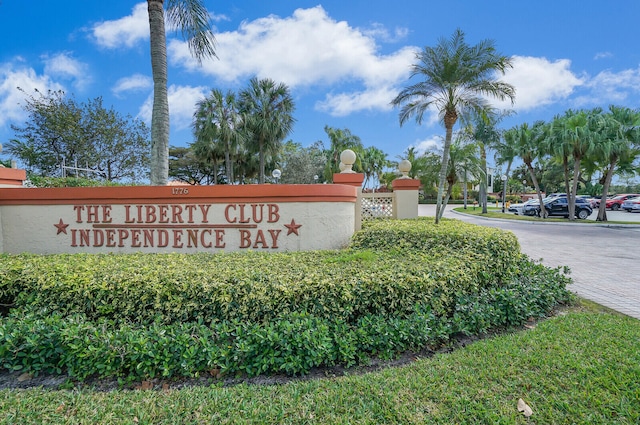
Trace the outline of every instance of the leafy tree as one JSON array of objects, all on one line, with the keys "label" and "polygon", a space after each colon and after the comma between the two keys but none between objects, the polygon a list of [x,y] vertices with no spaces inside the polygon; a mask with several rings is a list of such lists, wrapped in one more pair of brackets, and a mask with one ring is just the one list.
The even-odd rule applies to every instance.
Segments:
[{"label": "leafy tree", "polygon": [[167,84],[168,85],[165,22],[165,12],[164,7],[166,2],[166,16],[167,22],[179,28],[184,38],[188,41],[189,49],[198,61],[208,57],[215,57],[215,40],[209,24],[209,14],[202,0],[156,0],[147,0],[150,34],[150,49],[154,90],[151,130],[151,174],[150,179],[152,185],[166,185],[168,178],[169,130],[170,132]]},{"label": "leafy tree", "polygon": [[31,173],[43,175],[61,175],[61,163],[69,165],[76,163],[81,167],[89,167],[95,171],[90,178],[101,178],[108,181],[138,181],[147,177],[149,160],[149,130],[141,120],[135,120],[130,116],[123,116],[114,110],[105,108],[100,97],[90,100],[86,103],[79,103],[72,97],[68,99],[62,91],[49,91],[46,95],[39,92],[37,96],[28,95],[24,108],[28,114],[28,118],[24,126],[11,125],[17,137],[7,144],[7,151],[23,162]]},{"label": "leafy tree", "polygon": [[211,165],[205,160],[198,158],[191,147],[170,147],[169,154],[169,176],[180,181],[191,184],[211,184],[216,181],[217,176],[213,174]]},{"label": "leafy tree", "polygon": [[410,117],[415,117],[418,124],[422,123],[425,112],[432,108],[436,109],[444,123],[446,133],[439,176],[436,216],[436,224],[441,219],[446,204],[442,206],[442,201],[454,126],[460,117],[465,122],[470,112],[480,115],[491,109],[486,97],[492,97],[502,100],[509,98],[513,103],[515,96],[515,89],[509,84],[496,80],[497,74],[504,73],[512,64],[511,59],[498,53],[492,40],[485,40],[472,47],[466,43],[464,33],[458,28],[450,39],[441,39],[436,47],[426,47],[416,55],[418,63],[413,65],[411,77],[420,76],[423,80],[402,90],[391,103],[396,106],[402,105],[400,112],[400,124],[403,125]]},{"label": "leafy tree", "polygon": [[237,152],[244,140],[244,133],[242,129],[241,117],[238,111],[238,106],[235,94],[229,90],[225,95],[219,89],[213,89],[206,98],[198,102],[193,124],[195,137],[198,142],[205,144],[209,143],[213,144],[219,143],[224,154],[226,175],[227,182],[231,183],[235,182],[233,171],[233,157]]},{"label": "leafy tree", "polygon": [[240,102],[239,108],[244,121],[244,127],[247,132],[247,142],[250,149],[259,153],[259,183],[264,184],[266,155],[274,156],[279,151],[281,143],[291,131],[295,120],[292,115],[295,107],[287,86],[282,83],[277,83],[270,79],[262,79],[252,78],[248,87],[239,94]]},{"label": "leafy tree", "polygon": [[324,179],[322,174],[325,163],[325,158],[323,144],[319,141],[305,148],[299,144],[289,140],[283,147],[278,163],[282,170],[281,183],[292,184],[304,184],[323,183]]}]

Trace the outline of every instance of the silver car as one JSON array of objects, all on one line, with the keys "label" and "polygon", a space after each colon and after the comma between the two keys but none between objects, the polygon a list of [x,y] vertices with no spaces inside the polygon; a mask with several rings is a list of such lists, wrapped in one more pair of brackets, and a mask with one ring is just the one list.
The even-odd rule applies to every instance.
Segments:
[{"label": "silver car", "polygon": [[511,204],[509,208],[508,209],[509,212],[513,212],[516,215],[523,215],[523,211],[525,206],[528,205],[536,205],[539,203],[538,199],[531,199],[523,203]]},{"label": "silver car", "polygon": [[630,198],[624,201],[621,205],[621,209],[626,210],[624,211],[631,212],[640,211],[640,197],[636,197],[634,198]]}]

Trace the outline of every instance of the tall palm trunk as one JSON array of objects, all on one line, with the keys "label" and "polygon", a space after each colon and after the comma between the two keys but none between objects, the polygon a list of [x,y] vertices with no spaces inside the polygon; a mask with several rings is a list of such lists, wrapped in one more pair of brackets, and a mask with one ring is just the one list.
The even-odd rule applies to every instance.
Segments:
[{"label": "tall palm trunk", "polygon": [[580,176],[580,163],[581,157],[575,157],[574,162],[575,160],[574,167],[574,174],[573,176],[571,192],[567,193],[569,220],[575,221],[575,202],[578,184]]},{"label": "tall palm trunk", "polygon": [[538,196],[540,209],[540,215],[542,218],[546,218],[547,214],[545,209],[541,192],[539,184],[535,175],[535,172],[531,164],[532,163],[526,163],[528,169],[534,185],[534,187]]},{"label": "tall palm trunk", "polygon": [[163,0],[147,0],[150,31],[150,44],[152,64],[152,72],[154,85],[153,106],[151,125],[151,137],[152,141],[151,154],[151,170],[150,181],[152,185],[166,185],[168,180],[168,158],[170,125],[169,124],[169,112],[167,88],[167,69],[166,38],[164,20]]},{"label": "tall palm trunk", "polygon": [[615,166],[617,162],[617,157],[614,156],[609,165],[603,185],[603,194],[598,211],[596,221],[607,221],[606,208],[606,198],[612,179],[614,172]]},{"label": "tall palm trunk", "polygon": [[445,142],[443,149],[442,162],[439,175],[438,188],[436,207],[436,214],[435,223],[438,224],[444,212],[446,205],[446,201],[443,206],[444,186],[448,167],[449,155],[452,139],[452,130],[457,120],[457,112],[449,110],[445,114],[444,118],[446,131]]},{"label": "tall palm trunk", "polygon": [[487,170],[486,155],[486,151],[484,143],[480,143],[481,162],[481,166],[484,174],[484,178],[480,180],[479,195],[480,201],[482,208],[482,213],[486,215],[488,211],[487,208]]}]

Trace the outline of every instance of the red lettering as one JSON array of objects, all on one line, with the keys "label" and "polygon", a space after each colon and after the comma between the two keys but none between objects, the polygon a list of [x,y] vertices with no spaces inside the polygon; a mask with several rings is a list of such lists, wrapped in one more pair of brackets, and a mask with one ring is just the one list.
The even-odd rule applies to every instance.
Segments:
[{"label": "red lettering", "polygon": [[270,229],[268,230],[271,236],[272,240],[272,244],[271,248],[276,249],[278,248],[277,241],[279,235],[281,231],[282,230],[278,230]]},{"label": "red lettering", "polygon": [[104,245],[104,235],[103,231],[98,229],[94,229],[93,232],[93,239],[94,241],[93,246],[96,247],[100,247]]},{"label": "red lettering", "polygon": [[162,223],[167,223],[169,222],[168,213],[168,205],[160,205],[159,207],[158,205],[159,213],[159,222]]},{"label": "red lettering", "polygon": [[188,223],[194,223],[193,216],[193,211],[196,209],[196,205],[185,205],[185,208],[188,212]]},{"label": "red lettering", "polygon": [[234,204],[230,204],[226,206],[225,211],[225,219],[226,219],[228,223],[234,223],[238,220],[237,219],[235,216],[232,221],[229,214],[229,212],[232,207],[235,211],[236,209],[236,205]]},{"label": "red lettering", "polygon": [[206,242],[204,237],[207,232],[211,237],[212,232],[211,229],[204,229],[200,234],[200,241],[201,245],[205,248],[210,248],[212,247],[212,243],[210,242]]},{"label": "red lettering", "polygon": [[116,246],[115,239],[116,234],[115,229],[107,229],[105,230],[106,236],[106,246],[109,247],[114,247]]},{"label": "red lettering", "polygon": [[71,245],[72,247],[76,247],[77,246],[76,239],[76,234],[77,230],[75,229],[71,229],[71,240],[72,238]]},{"label": "red lettering", "polygon": [[124,242],[129,236],[129,231],[125,229],[119,229],[118,232],[118,247],[125,247]]},{"label": "red lettering", "polygon": [[147,205],[145,209],[146,209],[146,223],[153,223],[157,220],[156,211],[156,207],[151,205]]},{"label": "red lettering", "polygon": [[77,217],[76,220],[77,223],[82,223],[82,211],[84,210],[84,206],[78,205],[77,205],[73,207],[76,212]]},{"label": "red lettering", "polygon": [[134,219],[130,217],[130,211],[131,205],[126,205],[124,206],[125,210],[125,223],[133,223],[134,221]]},{"label": "red lettering", "polygon": [[256,238],[254,244],[253,243],[253,248],[257,248],[260,243],[264,249],[268,248],[263,231],[259,229],[257,232]]},{"label": "red lettering", "polygon": [[112,218],[110,217],[112,206],[108,205],[103,205],[102,208],[103,215],[102,222],[105,223],[110,223],[112,222]]},{"label": "red lettering", "polygon": [[173,229],[174,241],[172,248],[181,248],[183,247],[183,243],[181,241],[182,234],[182,230],[180,229]]},{"label": "red lettering", "polygon": [[94,223],[98,222],[98,206],[86,206],[87,214],[87,223]]},{"label": "red lettering", "polygon": [[239,204],[240,210],[240,219],[239,223],[247,223],[251,220],[249,218],[245,218],[245,210],[246,204]]},{"label": "red lettering", "polygon": [[89,229],[81,229],[79,230],[80,242],[80,246],[89,246],[90,244]]},{"label": "red lettering", "polygon": [[198,230],[191,229],[187,229],[188,240],[187,245],[188,248],[194,247],[198,248]]},{"label": "red lettering", "polygon": [[182,214],[182,210],[183,212],[182,206],[178,205],[172,205],[172,223],[183,223]]},{"label": "red lettering", "polygon": [[[253,221],[256,223],[261,223],[263,219],[263,210],[264,204],[252,204]],[[260,214],[258,219],[258,210]],[[259,209],[256,208],[259,207]]]},{"label": "red lettering", "polygon": [[249,231],[248,230],[240,229],[240,244],[239,248],[247,248],[251,247],[251,235]]},{"label": "red lettering", "polygon": [[[208,223],[208,221],[207,217],[209,209],[211,205],[198,205],[201,211],[203,216],[202,221],[202,223]],[[226,214],[226,209],[225,211],[225,216]]]},{"label": "red lettering", "polygon": [[268,204],[268,223],[273,223],[278,222],[280,218],[279,211],[279,206],[276,204]]},{"label": "red lettering", "polygon": [[215,247],[218,248],[225,248],[226,244],[223,240],[225,233],[224,229],[217,229],[215,230],[216,236],[216,243]]},{"label": "red lettering", "polygon": [[140,238],[141,230],[139,229],[132,229],[131,232],[131,246],[137,248],[141,246]]},{"label": "red lettering", "polygon": [[160,229],[156,232],[158,232],[158,247],[167,247],[169,243],[169,236],[168,231],[163,229]]},{"label": "red lettering", "polygon": [[154,247],[154,237],[155,230],[151,229],[144,229],[144,247]]}]

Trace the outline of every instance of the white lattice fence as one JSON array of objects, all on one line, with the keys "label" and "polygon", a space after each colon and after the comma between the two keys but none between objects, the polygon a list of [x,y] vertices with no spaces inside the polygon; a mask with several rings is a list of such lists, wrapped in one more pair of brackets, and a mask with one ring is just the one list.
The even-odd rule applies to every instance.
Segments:
[{"label": "white lattice fence", "polygon": [[381,218],[393,218],[393,193],[362,193],[362,206],[361,211],[362,221],[367,220]]}]

